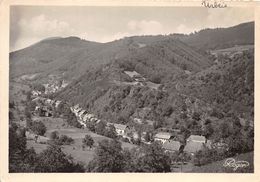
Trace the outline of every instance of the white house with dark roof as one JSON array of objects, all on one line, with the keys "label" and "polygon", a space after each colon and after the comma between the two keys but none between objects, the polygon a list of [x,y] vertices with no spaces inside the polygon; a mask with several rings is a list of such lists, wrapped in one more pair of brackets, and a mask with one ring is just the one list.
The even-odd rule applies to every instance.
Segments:
[{"label": "white house with dark roof", "polygon": [[168,141],[174,137],[171,133],[165,132],[161,132],[157,133],[154,137],[154,141],[159,141],[163,143],[167,142]]}]

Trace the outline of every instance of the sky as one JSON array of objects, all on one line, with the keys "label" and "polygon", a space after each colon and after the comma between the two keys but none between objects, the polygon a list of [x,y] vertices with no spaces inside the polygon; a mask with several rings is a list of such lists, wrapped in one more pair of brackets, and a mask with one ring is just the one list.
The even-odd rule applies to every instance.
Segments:
[{"label": "sky", "polygon": [[13,51],[24,48],[46,38],[53,37],[61,37],[76,36],[86,40],[100,42],[108,42],[125,37],[136,35],[152,35],[176,33],[184,33],[186,34],[206,28],[227,27],[250,21],[254,21],[254,13],[253,9],[244,7],[238,8],[231,8],[215,9],[200,7],[111,7],[67,6],[12,6],[10,12],[10,51]]}]

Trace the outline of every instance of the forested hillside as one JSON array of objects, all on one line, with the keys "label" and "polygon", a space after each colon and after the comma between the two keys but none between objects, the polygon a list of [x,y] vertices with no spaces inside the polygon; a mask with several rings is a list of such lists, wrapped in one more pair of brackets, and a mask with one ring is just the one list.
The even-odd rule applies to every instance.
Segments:
[{"label": "forested hillside", "polygon": [[[10,82],[28,86],[29,91],[19,91],[11,97],[11,105],[20,105],[17,99],[21,94],[26,96],[27,100],[21,103],[25,107],[18,107],[25,112],[18,120],[17,111],[12,119],[19,123],[19,119],[25,121],[27,129],[31,130],[45,124],[36,122],[36,126],[28,124],[31,119],[40,117],[47,118],[56,122],[66,122],[59,126],[55,126],[55,128],[70,126],[74,136],[81,135],[84,129],[97,138],[101,135],[143,147],[134,149],[133,155],[126,152],[125,160],[131,159],[133,163],[119,165],[132,168],[126,165],[137,165],[135,159],[142,160],[143,155],[149,155],[150,149],[154,147],[159,151],[159,157],[165,150],[155,143],[156,135],[165,132],[175,137],[167,139],[179,144],[179,149],[174,149],[175,155],[171,158],[178,160],[190,136],[201,138],[205,139],[199,150],[188,152],[190,157],[185,156],[186,160],[196,165],[203,165],[241,153],[254,151],[254,23],[250,22],[228,28],[208,29],[189,35],[178,35],[138,36],[128,37],[106,43],[91,42],[75,37],[60,38],[56,37],[43,40],[25,49],[10,53]],[[98,149],[93,158],[86,170],[95,172],[104,170],[96,167],[104,164],[99,162],[99,152],[104,153]],[[123,153],[120,142],[111,142],[107,141],[97,144],[105,149],[107,145],[115,146],[115,153]],[[112,171],[129,171],[128,169],[116,169],[116,162]],[[79,151],[74,148],[69,148],[73,154]],[[45,152],[53,150],[61,150],[57,148],[49,148]],[[16,129],[14,129],[12,137],[16,138]],[[131,171],[143,171],[143,169],[136,168]],[[75,156],[84,157],[84,152]],[[124,135],[120,134],[121,130],[127,131]],[[167,170],[162,169],[158,170],[171,171],[168,164]],[[20,88],[14,86],[10,89]],[[77,164],[67,163],[72,166]],[[143,154],[139,150],[144,150]]]},{"label": "forested hillside", "polygon": [[173,36],[177,37],[184,42],[189,45],[190,45],[196,49],[203,51],[210,49],[219,49],[231,47],[238,45],[254,44],[254,22],[249,22],[247,23],[243,23],[232,27],[226,28],[204,29],[194,33],[188,35],[180,34],[173,35]]}]

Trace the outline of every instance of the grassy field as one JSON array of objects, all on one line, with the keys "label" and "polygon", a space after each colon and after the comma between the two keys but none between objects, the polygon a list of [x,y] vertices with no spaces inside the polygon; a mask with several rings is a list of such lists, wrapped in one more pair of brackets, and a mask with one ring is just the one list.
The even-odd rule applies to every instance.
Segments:
[{"label": "grassy field", "polygon": [[[76,161],[80,161],[86,164],[91,160],[93,159],[94,152],[94,148],[96,147],[98,142],[104,139],[109,139],[109,138],[99,135],[96,134],[86,129],[80,129],[68,126],[61,118],[52,118],[42,117],[44,118],[35,117],[34,120],[40,120],[44,123],[47,128],[47,132],[45,134],[46,137],[49,137],[51,132],[56,131],[61,135],[66,135],[74,139],[75,143],[71,145],[66,145],[62,146],[63,150],[66,154],[70,154]],[[82,147],[82,140],[85,136],[86,134],[90,135],[94,140],[95,141],[93,149],[86,149],[83,151],[81,145]],[[28,148],[33,147],[37,153],[38,153],[47,148],[48,145],[46,144],[35,143],[32,139],[27,141],[27,146]],[[129,149],[134,147],[136,146],[128,143],[122,142],[121,141],[123,149],[124,148],[129,148]]]},{"label": "grassy field", "polygon": [[245,51],[251,49],[255,48],[254,47],[254,45],[240,45],[242,46],[237,46],[229,48],[224,49],[220,49],[211,51],[212,54],[217,54],[221,53],[221,54],[225,53],[240,52]]}]

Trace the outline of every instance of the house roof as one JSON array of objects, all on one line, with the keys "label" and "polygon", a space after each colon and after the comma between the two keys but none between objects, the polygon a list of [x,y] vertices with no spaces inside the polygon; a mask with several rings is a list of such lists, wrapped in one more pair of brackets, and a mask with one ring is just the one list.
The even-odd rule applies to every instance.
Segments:
[{"label": "house roof", "polygon": [[125,73],[131,77],[135,76],[136,75],[141,75],[135,71],[124,71]]},{"label": "house roof", "polygon": [[171,133],[164,132],[160,132],[158,133],[153,137],[156,138],[165,139],[169,139],[173,136],[172,135]]},{"label": "house roof", "polygon": [[79,114],[80,116],[86,112],[86,110],[82,110]]},{"label": "house roof", "polygon": [[194,153],[202,149],[204,144],[200,142],[195,142],[192,141],[188,142],[185,146],[184,150],[185,152]]},{"label": "house roof", "polygon": [[114,124],[114,126],[116,129],[125,130],[127,126],[126,125],[118,124]]},{"label": "house roof", "polygon": [[86,113],[87,114],[83,117],[85,118],[89,118],[94,117],[94,114],[90,114]]},{"label": "house roof", "polygon": [[179,141],[172,141],[174,140],[166,142],[165,142],[162,147],[167,150],[172,151],[179,151],[181,145]]},{"label": "house roof", "polygon": [[76,108],[75,109],[79,108],[79,104],[76,105],[72,107]]},{"label": "house roof", "polygon": [[189,141],[200,142],[204,142],[205,143],[206,142],[206,138],[204,136],[196,135],[190,135],[190,137],[186,140]]},{"label": "house roof", "polygon": [[107,122],[107,126],[113,125],[116,129],[124,130],[128,127],[126,125],[118,124]]}]

